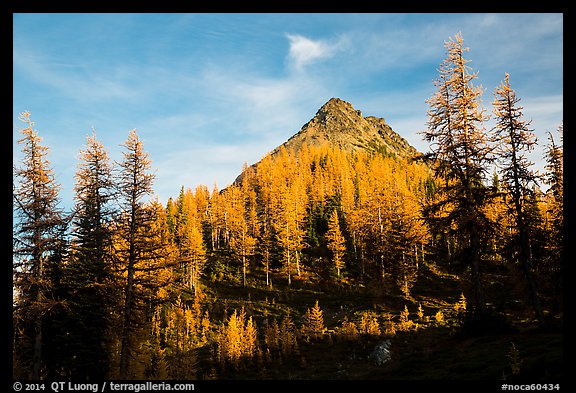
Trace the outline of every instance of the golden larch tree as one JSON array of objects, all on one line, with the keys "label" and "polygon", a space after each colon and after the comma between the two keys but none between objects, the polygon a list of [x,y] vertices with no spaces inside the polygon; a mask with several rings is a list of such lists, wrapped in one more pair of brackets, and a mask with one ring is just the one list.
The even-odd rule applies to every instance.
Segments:
[{"label": "golden larch tree", "polygon": [[546,325],[538,292],[537,283],[533,271],[533,265],[531,247],[530,223],[526,209],[529,195],[532,191],[531,185],[535,184],[537,177],[536,173],[531,169],[533,165],[526,156],[536,146],[536,138],[529,126],[530,122],[523,120],[523,108],[517,104],[520,100],[510,85],[509,74],[505,74],[505,79],[495,90],[493,105],[496,118],[496,125],[493,130],[496,145],[497,161],[501,175],[501,180],[508,192],[509,200],[509,207],[508,212],[514,219],[517,236],[513,241],[513,246],[517,251],[518,260],[528,283],[529,295],[536,317],[542,326]]},{"label": "golden larch tree", "polygon": [[427,102],[429,106],[427,128],[423,133],[425,140],[430,143],[431,152],[426,155],[433,163],[434,175],[446,181],[437,190],[444,197],[432,207],[432,211],[439,212],[444,209],[444,226],[455,229],[465,239],[460,245],[468,256],[467,260],[471,268],[469,314],[479,318],[486,310],[481,277],[481,249],[483,229],[489,224],[482,210],[490,194],[484,183],[487,169],[492,160],[491,151],[483,124],[487,118],[481,105],[482,87],[473,85],[478,73],[473,71],[464,55],[468,48],[463,47],[463,36],[459,33],[445,43],[446,57],[440,66],[438,79],[433,82],[438,89]]},{"label": "golden larch tree", "polygon": [[337,277],[340,278],[341,270],[345,267],[344,258],[346,247],[345,239],[341,232],[337,210],[335,208],[331,215],[328,224],[328,230],[326,234],[327,246],[332,255],[332,263],[337,272]]}]

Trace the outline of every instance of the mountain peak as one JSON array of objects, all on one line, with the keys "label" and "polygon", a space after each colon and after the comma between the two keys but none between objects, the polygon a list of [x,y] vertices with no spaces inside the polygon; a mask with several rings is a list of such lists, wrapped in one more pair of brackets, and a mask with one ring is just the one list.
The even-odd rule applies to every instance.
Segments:
[{"label": "mountain peak", "polygon": [[[417,150],[391,128],[384,119],[372,116],[363,117],[362,112],[354,108],[350,103],[338,98],[332,98],[316,112],[315,116],[294,135],[284,143],[272,151],[269,155],[273,156],[280,152],[282,147],[290,151],[298,151],[303,145],[314,146],[329,145],[350,152],[365,150],[366,151],[381,151],[401,157],[412,157],[418,154]],[[239,174],[234,183],[242,182],[243,174]],[[258,163],[251,165],[256,168]]]},{"label": "mountain peak", "polygon": [[344,112],[357,112],[350,103],[339,98],[331,98],[319,109],[318,113],[322,113],[337,112],[337,111]]},{"label": "mountain peak", "polygon": [[[338,98],[331,98],[318,110],[313,118],[301,128],[302,129],[282,145],[289,150],[298,150],[303,144],[314,145],[329,144],[347,151],[368,150],[382,150],[403,157],[416,155],[417,151],[410,145],[387,124],[384,119],[372,116],[364,117],[361,111],[354,108],[350,103]],[[281,147],[277,147],[271,154],[277,153]]]},{"label": "mountain peak", "polygon": [[358,110],[355,110],[352,104],[338,98],[332,98],[322,106],[318,111],[312,121],[313,122],[315,121],[328,127],[335,127],[339,128],[347,123],[350,125],[362,118],[362,112]]}]

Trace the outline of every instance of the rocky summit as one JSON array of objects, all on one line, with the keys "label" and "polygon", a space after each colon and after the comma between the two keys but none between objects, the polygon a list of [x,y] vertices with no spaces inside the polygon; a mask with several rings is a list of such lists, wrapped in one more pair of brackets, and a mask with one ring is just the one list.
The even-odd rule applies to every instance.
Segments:
[{"label": "rocky summit", "polygon": [[338,98],[332,98],[318,110],[315,116],[287,141],[271,153],[273,155],[279,151],[283,145],[288,150],[296,151],[306,144],[313,146],[328,144],[335,146],[347,151],[368,150],[377,150],[403,157],[415,156],[418,152],[407,141],[398,134],[381,118],[370,116],[364,117],[361,111],[356,109],[349,103]]},{"label": "rocky summit", "polygon": [[[353,152],[362,150],[369,151],[376,151],[401,157],[415,157],[419,155],[418,151],[388,125],[384,119],[372,116],[363,117],[362,112],[354,108],[350,103],[338,98],[332,98],[317,111],[314,117],[289,139],[269,153],[272,156],[278,154],[283,147],[288,151],[294,152],[300,150],[304,145],[313,146],[321,146],[327,144],[333,147],[338,147],[345,151]],[[242,172],[235,180],[235,184],[241,183],[244,175]],[[250,168],[257,169],[259,163],[255,163]]]}]

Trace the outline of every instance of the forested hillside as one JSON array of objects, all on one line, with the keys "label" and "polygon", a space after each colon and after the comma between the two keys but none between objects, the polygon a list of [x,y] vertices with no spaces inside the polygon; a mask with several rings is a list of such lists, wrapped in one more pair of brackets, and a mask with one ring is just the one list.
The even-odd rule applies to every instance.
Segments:
[{"label": "forested hillside", "polygon": [[479,105],[481,91],[471,83],[477,76],[467,67],[460,35],[446,43],[447,54],[430,105],[428,128],[422,135],[431,145],[430,153],[419,153],[381,119],[365,117],[344,100],[332,99],[296,135],[252,166],[245,165],[237,181],[223,189],[186,185],[165,203],[154,198],[152,161],[135,129],[129,133],[120,162],[112,162],[94,133],[86,138],[76,174],[75,207],[70,213],[59,208],[57,182],[29,112],[21,114],[23,162],[14,172],[14,204],[18,219],[14,225],[13,377],[25,379],[454,379],[558,380],[562,376],[563,169],[562,145],[551,135],[547,144],[546,173],[538,176],[525,156],[536,142],[507,75],[494,92],[494,130],[484,128],[485,115]]}]

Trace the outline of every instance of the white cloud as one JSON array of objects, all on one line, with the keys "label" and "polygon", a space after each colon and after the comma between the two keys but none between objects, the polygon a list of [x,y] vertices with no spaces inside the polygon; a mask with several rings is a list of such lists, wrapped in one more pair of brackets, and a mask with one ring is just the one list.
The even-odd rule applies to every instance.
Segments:
[{"label": "white cloud", "polygon": [[312,78],[304,73],[295,73],[283,78],[274,78],[264,77],[260,75],[227,69],[217,66],[212,66],[203,74],[201,91],[219,108],[227,113],[223,126],[235,136],[256,137],[260,140],[266,139],[271,143],[291,136],[291,132],[295,132],[314,115],[314,111],[322,105],[322,101],[331,98],[330,89],[322,77]]},{"label": "white cloud", "polygon": [[316,61],[332,57],[336,51],[340,49],[343,42],[342,40],[332,43],[320,40],[313,40],[304,36],[295,34],[285,34],[290,43],[289,53],[288,55],[290,60],[296,69],[299,70],[305,66]]}]

